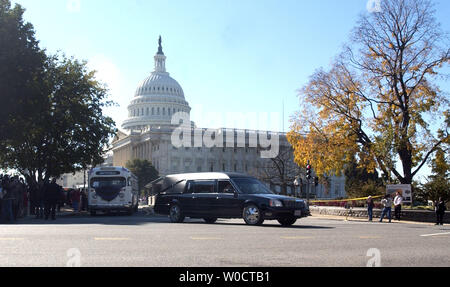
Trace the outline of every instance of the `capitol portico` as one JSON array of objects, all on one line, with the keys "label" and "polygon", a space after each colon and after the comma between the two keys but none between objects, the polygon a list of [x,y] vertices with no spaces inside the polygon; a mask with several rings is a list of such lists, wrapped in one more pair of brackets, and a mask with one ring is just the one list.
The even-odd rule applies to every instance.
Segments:
[{"label": "capitol portico", "polygon": [[[181,126],[172,124],[173,116],[182,113],[185,117],[183,121],[185,126],[195,132],[205,135],[208,130],[196,128],[195,123],[190,121],[190,115],[191,109],[181,86],[166,70],[166,57],[163,51],[161,38],[160,37],[158,50],[154,58],[154,71],[139,84],[128,108],[128,117],[122,124],[123,131],[119,131],[113,142],[113,166],[125,166],[128,161],[136,158],[150,160],[161,176],[175,173],[224,171],[245,173],[257,176],[261,169],[274,163],[271,159],[262,157],[265,148],[251,143],[258,134],[269,132],[232,129],[220,129],[216,131],[224,136],[216,146],[208,148],[204,145],[178,146],[173,142],[173,133]],[[333,178],[332,187],[336,192],[335,197],[344,196],[345,192],[342,178]],[[277,133],[277,145],[280,150],[290,150],[291,147],[284,133]],[[291,152],[287,164],[295,166],[293,154]],[[288,185],[288,192],[293,190],[293,182]],[[239,144],[238,138],[245,139],[244,144]]]}]

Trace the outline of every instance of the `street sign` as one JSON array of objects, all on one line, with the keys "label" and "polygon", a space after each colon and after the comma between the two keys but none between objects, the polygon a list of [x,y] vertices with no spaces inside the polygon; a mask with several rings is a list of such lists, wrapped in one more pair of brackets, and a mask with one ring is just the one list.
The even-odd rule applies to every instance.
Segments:
[{"label": "street sign", "polygon": [[396,192],[400,192],[403,198],[403,203],[412,203],[412,190],[411,185],[407,184],[405,185],[387,185],[386,190],[387,188],[387,194],[391,195],[391,196],[395,197]]}]

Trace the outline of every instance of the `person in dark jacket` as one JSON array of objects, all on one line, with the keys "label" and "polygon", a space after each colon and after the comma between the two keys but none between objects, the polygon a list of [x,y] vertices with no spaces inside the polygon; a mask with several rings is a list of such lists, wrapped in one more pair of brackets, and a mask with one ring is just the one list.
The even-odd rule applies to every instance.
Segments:
[{"label": "person in dark jacket", "polygon": [[372,222],[373,218],[373,210],[375,203],[374,205],[374,201],[372,197],[373,196],[369,196],[367,200],[367,207],[368,211],[369,221]]},{"label": "person in dark jacket", "polygon": [[44,189],[45,193],[45,220],[48,220],[50,213],[53,221],[56,219],[56,206],[60,197],[60,190],[61,190],[60,186],[56,184],[56,179],[53,179],[51,183],[46,185]]},{"label": "person in dark jacket", "polygon": [[9,223],[15,222],[14,221],[13,206],[14,198],[14,194],[12,188],[12,184],[11,179],[7,176],[5,176],[2,181],[2,216],[5,221]]},{"label": "person in dark jacket", "polygon": [[446,204],[440,197],[438,203],[437,201],[435,207],[437,219],[437,221],[436,225],[443,225],[444,217],[446,209]]}]

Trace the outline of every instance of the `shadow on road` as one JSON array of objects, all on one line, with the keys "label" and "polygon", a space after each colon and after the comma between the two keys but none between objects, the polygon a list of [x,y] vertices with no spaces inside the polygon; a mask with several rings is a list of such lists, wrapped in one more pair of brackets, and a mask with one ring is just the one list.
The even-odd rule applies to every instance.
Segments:
[{"label": "shadow on road", "polygon": [[[282,226],[274,221],[268,221],[264,222],[264,224],[260,226],[256,226],[256,227],[265,228],[271,228],[292,229],[333,229],[336,227],[319,226],[301,225],[301,220],[300,220],[298,221],[297,221],[296,225],[290,226],[288,227]],[[220,220],[212,225],[236,226],[243,226],[248,227],[242,219],[242,223],[230,222],[225,221],[227,220]],[[200,224],[205,225],[206,223],[202,220],[193,222],[188,221],[183,224]]]},{"label": "shadow on road", "polygon": [[154,223],[160,223],[169,222],[167,217],[152,216],[148,216],[145,212],[141,212],[131,215],[127,215],[123,213],[117,213],[99,214],[95,216],[91,216],[88,214],[65,216],[57,216],[55,220],[50,220],[36,219],[31,217],[26,219],[20,220],[14,224],[21,225],[89,225],[131,225],[140,225]]},{"label": "shadow on road", "polygon": [[[15,224],[20,225],[127,225],[132,226],[150,224],[170,223],[168,216],[149,216],[144,212],[141,211],[131,216],[121,213],[99,214],[95,216],[91,216],[87,214],[81,215],[67,216],[59,217],[55,220],[48,220],[29,218],[20,220]],[[277,221],[267,221],[258,228],[271,228],[294,229],[334,229],[334,227],[320,226],[302,225],[302,221],[298,220],[296,225],[288,227],[284,227],[277,223]],[[237,226],[248,227],[242,219],[242,223],[223,219],[219,219],[217,222],[210,225]],[[194,219],[186,218],[185,222],[181,224],[202,225],[209,225],[201,219]]]}]

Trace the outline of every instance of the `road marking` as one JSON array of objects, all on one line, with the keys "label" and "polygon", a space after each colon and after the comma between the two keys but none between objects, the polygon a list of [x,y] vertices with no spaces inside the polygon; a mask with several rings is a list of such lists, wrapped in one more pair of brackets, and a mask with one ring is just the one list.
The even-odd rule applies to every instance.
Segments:
[{"label": "road marking", "polygon": [[131,239],[129,238],[103,238],[98,237],[94,238],[94,240],[99,241],[126,241]]},{"label": "road marking", "polygon": [[429,234],[421,235],[421,237],[428,237],[435,236],[446,235],[450,235],[450,232],[446,232],[448,233],[441,233]]},{"label": "road marking", "polygon": [[360,239],[380,239],[383,237],[377,236],[359,236]]},{"label": "road marking", "polygon": [[189,237],[193,240],[222,240],[222,238],[214,237]]},{"label": "road marking", "polygon": [[24,238],[0,238],[0,241],[20,241],[24,240]]},{"label": "road marking", "polygon": [[312,239],[315,237],[307,236],[282,236],[281,238],[283,239],[290,240],[305,239]]}]

